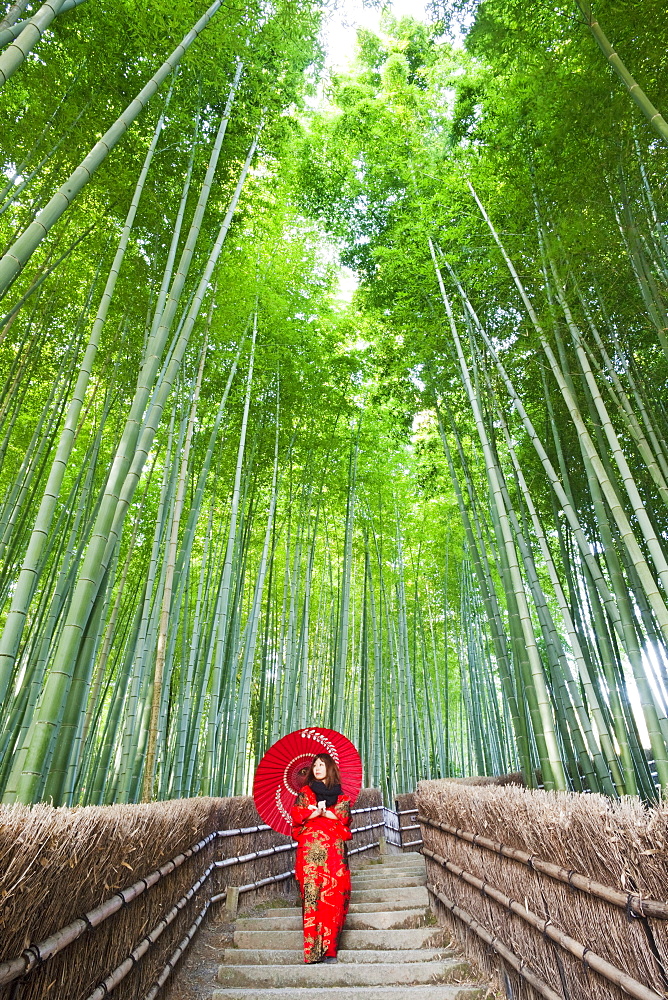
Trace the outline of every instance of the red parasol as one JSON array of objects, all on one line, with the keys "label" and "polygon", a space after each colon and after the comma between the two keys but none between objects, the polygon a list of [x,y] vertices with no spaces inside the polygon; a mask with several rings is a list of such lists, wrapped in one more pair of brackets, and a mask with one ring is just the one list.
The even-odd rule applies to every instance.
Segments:
[{"label": "red parasol", "polygon": [[338,764],[340,770],[342,791],[353,804],[360,790],[362,779],[362,762],[354,745],[344,736],[335,730],[320,728],[308,728],[292,732],[279,740],[266,752],[257,769],[253,787],[253,795],[257,809],[264,822],[280,833],[289,834],[291,826],[290,814],[295,798],[302,787],[314,756],[324,752],[330,754]]}]

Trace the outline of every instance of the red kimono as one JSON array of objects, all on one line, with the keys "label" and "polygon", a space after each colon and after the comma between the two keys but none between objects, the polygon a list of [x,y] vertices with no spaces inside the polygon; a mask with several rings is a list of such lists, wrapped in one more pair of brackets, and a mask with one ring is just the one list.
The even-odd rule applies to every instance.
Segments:
[{"label": "red kimono", "polygon": [[321,816],[310,819],[311,810],[317,807],[316,798],[311,788],[306,784],[297,797],[292,812],[292,836],[298,843],[296,854],[295,875],[300,887],[303,911],[305,963],[315,963],[326,957],[336,956],[339,939],[348,910],[351,887],[350,874],[344,844],[352,835],[350,831],[351,810],[349,801],[344,795],[339,796],[335,805],[329,808],[337,815],[337,820]]}]

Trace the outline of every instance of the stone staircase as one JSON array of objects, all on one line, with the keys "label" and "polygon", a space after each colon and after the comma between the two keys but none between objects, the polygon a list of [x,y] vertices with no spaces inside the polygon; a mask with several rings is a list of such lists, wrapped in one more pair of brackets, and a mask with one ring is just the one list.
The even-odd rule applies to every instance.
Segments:
[{"label": "stone staircase", "polygon": [[338,963],[306,965],[303,961],[301,908],[293,907],[269,910],[263,916],[236,919],[233,948],[225,949],[217,977],[220,986],[213,994],[215,1000],[290,1000],[391,1000],[477,1000],[484,997],[487,989],[476,983],[469,965],[447,947],[448,933],[434,923],[429,907],[424,858],[418,853],[405,853],[372,860],[352,871],[351,905],[339,946]]}]

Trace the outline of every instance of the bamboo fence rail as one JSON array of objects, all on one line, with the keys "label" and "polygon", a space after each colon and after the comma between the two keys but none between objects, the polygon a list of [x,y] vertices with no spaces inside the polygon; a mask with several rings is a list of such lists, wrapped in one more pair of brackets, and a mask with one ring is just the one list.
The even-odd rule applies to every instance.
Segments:
[{"label": "bamboo fence rail", "polygon": [[512,848],[479,834],[453,827],[449,824],[432,820],[417,813],[419,829],[421,824],[425,824],[469,843],[486,849],[524,865],[533,870],[565,883],[639,916],[651,916],[661,919],[668,919],[668,902],[645,899],[638,893],[618,891],[595,880],[558,865],[553,864],[535,855]]},{"label": "bamboo fence rail", "polygon": [[[528,924],[578,958],[583,964],[592,968],[607,980],[622,988],[626,993],[640,1000],[654,1000],[662,995],[654,990],[646,987],[575,939],[561,931],[552,924],[551,918],[543,919],[483,879],[478,878],[427,848],[423,847],[423,854],[464,882],[474,887],[477,891],[518,916]],[[438,890],[428,883],[428,887],[433,894],[438,897]]]},{"label": "bamboo fence rail", "polygon": [[418,850],[423,843],[419,824],[415,822],[418,811],[415,792],[399,794],[396,798],[396,810],[399,822],[399,839],[402,850]]},{"label": "bamboo fence rail", "polygon": [[649,1000],[668,996],[668,900],[668,811],[664,807],[648,808],[635,798],[614,802],[602,796],[466,784],[449,781],[421,782],[416,795],[428,869],[428,886],[438,913],[470,956],[484,969],[503,978],[515,997],[526,999],[538,996],[569,1000],[632,997]]},{"label": "bamboo fence rail", "polygon": [[[0,948],[0,998],[28,1000],[56,995],[78,1000],[100,1000],[111,993],[120,998],[154,998],[170,976],[213,904],[228,899],[228,888],[234,886],[234,898],[284,884],[287,888],[294,872],[288,857],[297,845],[260,822],[250,797],[227,799],[191,799],[136,806],[87,807],[82,809],[7,807],[0,809],[0,925],[3,933]],[[353,856],[378,847],[383,808],[378,790],[362,790],[353,817]],[[127,869],[141,872],[140,878],[128,885],[122,885]],[[205,835],[189,846],[183,842],[198,831]],[[254,838],[258,849],[246,851],[249,837]]]},{"label": "bamboo fence rail", "polygon": [[505,963],[518,973],[539,995],[547,1000],[563,1000],[562,995],[558,993],[542,980],[528,967],[526,963],[505,946],[496,936],[492,934],[473,917],[442,893],[437,891],[432,887],[428,887],[434,895],[457,919],[463,923],[482,941],[501,957]]}]

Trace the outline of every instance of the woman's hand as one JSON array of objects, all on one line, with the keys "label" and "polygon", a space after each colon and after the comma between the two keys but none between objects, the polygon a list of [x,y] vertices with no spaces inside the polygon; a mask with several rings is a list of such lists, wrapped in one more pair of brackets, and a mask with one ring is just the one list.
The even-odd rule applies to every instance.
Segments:
[{"label": "woman's hand", "polygon": [[312,808],[309,819],[314,819],[320,817],[324,817],[333,820],[337,820],[338,818],[337,814],[331,810],[320,805]]}]

